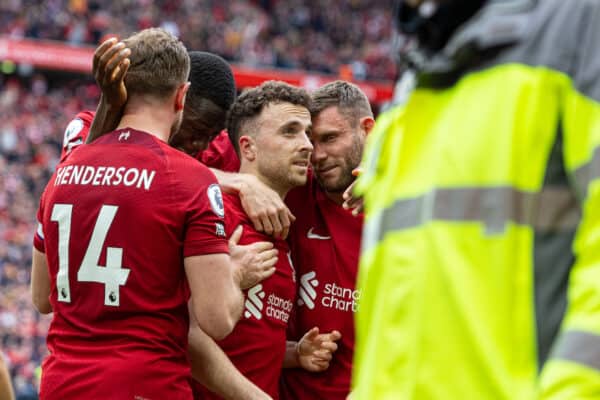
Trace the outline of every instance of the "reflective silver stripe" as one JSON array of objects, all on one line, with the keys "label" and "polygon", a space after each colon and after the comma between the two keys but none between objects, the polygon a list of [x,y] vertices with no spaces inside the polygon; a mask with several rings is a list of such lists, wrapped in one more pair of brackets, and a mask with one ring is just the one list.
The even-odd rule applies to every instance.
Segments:
[{"label": "reflective silver stripe", "polygon": [[593,334],[588,332],[578,331],[566,331],[560,335],[552,354],[552,358],[571,361],[600,371],[600,335]]},{"label": "reflective silver stripe", "polygon": [[546,233],[576,230],[581,216],[580,206],[570,188],[565,186],[548,186],[538,193],[521,191],[511,187],[469,188],[445,188],[435,189],[421,196],[397,200],[394,204],[379,213],[368,218],[364,227],[363,250],[368,249],[383,239],[388,232],[410,229],[432,221],[465,222],[480,222],[484,225],[486,234],[490,235],[504,232],[507,223],[512,222],[516,224],[530,226],[539,232]]},{"label": "reflective silver stripe", "polygon": [[594,179],[600,178],[600,147],[596,147],[593,154],[592,159],[587,163],[581,166],[572,173],[575,179],[578,190],[578,195],[580,199],[584,199],[587,195],[588,188],[591,183]]}]

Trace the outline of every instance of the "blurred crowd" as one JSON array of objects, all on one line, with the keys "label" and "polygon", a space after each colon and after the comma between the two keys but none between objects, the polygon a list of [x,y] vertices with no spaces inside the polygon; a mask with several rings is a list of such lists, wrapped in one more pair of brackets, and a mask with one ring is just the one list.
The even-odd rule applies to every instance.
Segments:
[{"label": "blurred crowd", "polygon": [[39,315],[31,303],[29,291],[32,235],[36,227],[36,213],[39,197],[59,160],[64,130],[68,122],[82,109],[94,107],[97,102],[98,92],[96,85],[91,81],[60,81],[60,87],[50,87],[47,79],[41,76],[34,76],[28,80],[7,79],[0,74],[0,350],[9,365],[18,400],[36,399],[38,368],[46,352],[45,337],[50,317]]},{"label": "blurred crowd", "polygon": [[121,37],[151,26],[161,26],[181,38],[189,49],[210,51],[219,54],[229,61],[255,66],[303,69],[351,76],[355,79],[395,79],[396,69],[393,59],[389,56],[392,52],[392,2],[381,0],[232,0],[224,1],[196,0],[1,0],[0,5],[0,33],[15,37],[62,40],[75,45],[86,44],[97,45],[106,35],[115,34]]}]

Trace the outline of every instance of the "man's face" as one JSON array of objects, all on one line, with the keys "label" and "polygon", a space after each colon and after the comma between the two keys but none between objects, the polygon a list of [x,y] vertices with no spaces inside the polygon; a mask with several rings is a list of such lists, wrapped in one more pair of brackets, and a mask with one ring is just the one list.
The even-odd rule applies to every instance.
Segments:
[{"label": "man's face", "polygon": [[254,124],[259,131],[255,133],[256,149],[256,159],[258,172],[279,188],[284,188],[288,189],[296,186],[300,186],[306,183],[308,166],[310,162],[310,155],[313,148],[308,137],[308,133],[311,128],[311,119],[309,111],[305,107],[287,103],[271,103],[264,108]]},{"label": "man's face", "polygon": [[325,191],[336,193],[343,192],[354,180],[352,170],[358,166],[361,160],[365,137],[365,133],[357,123],[353,126],[351,117],[343,115],[335,105],[325,109],[313,118],[313,127],[311,137],[314,148],[311,159],[316,179]]},{"label": "man's face", "polygon": [[208,136],[200,130],[194,128],[184,117],[179,131],[171,137],[169,144],[173,147],[188,154],[188,155],[195,156],[201,151],[205,150],[210,142],[213,138],[213,136]]}]

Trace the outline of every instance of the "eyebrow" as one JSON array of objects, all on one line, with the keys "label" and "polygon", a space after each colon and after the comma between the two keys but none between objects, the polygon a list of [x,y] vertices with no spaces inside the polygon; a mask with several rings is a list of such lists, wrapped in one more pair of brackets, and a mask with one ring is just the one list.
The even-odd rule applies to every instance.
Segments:
[{"label": "eyebrow", "polygon": [[[303,127],[303,124],[298,120],[287,121],[284,125],[281,126],[279,130],[282,131],[286,129],[286,128],[298,126]],[[308,131],[306,132],[312,131],[312,123],[311,123],[307,125],[305,130]]]},{"label": "eyebrow", "polygon": [[313,130],[311,131],[313,135],[315,135],[319,137],[321,137],[329,135],[339,135],[341,132],[341,130],[333,128],[327,130],[318,132]]}]

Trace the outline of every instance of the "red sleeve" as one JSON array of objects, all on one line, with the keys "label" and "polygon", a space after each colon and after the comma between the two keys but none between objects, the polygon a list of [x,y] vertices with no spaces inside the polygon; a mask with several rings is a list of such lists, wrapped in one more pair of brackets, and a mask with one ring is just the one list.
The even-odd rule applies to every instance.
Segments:
[{"label": "red sleeve", "polygon": [[214,140],[210,142],[209,147],[198,155],[198,159],[206,166],[228,172],[238,172],[240,167],[240,161],[230,140],[226,131],[224,129]]},{"label": "red sleeve", "polygon": [[206,167],[196,164],[203,169],[197,180],[193,181],[192,174],[187,175],[186,180],[188,181],[186,186],[195,188],[189,201],[186,222],[186,230],[184,242],[184,257],[209,254],[222,253],[229,253],[228,242],[225,231],[225,214],[222,196],[220,188],[215,177]]},{"label": "red sleeve", "polygon": [[65,130],[64,135],[61,157],[61,161],[64,161],[67,156],[71,153],[74,148],[82,144],[86,141],[94,116],[95,112],[91,111],[82,111],[68,124]]},{"label": "red sleeve", "polygon": [[[45,190],[42,195],[39,203],[39,207],[37,213],[37,228],[34,234],[33,242],[33,246],[40,252],[45,253],[45,239],[42,222],[43,220],[43,206],[44,204]],[[55,178],[53,176],[51,179]]]}]

